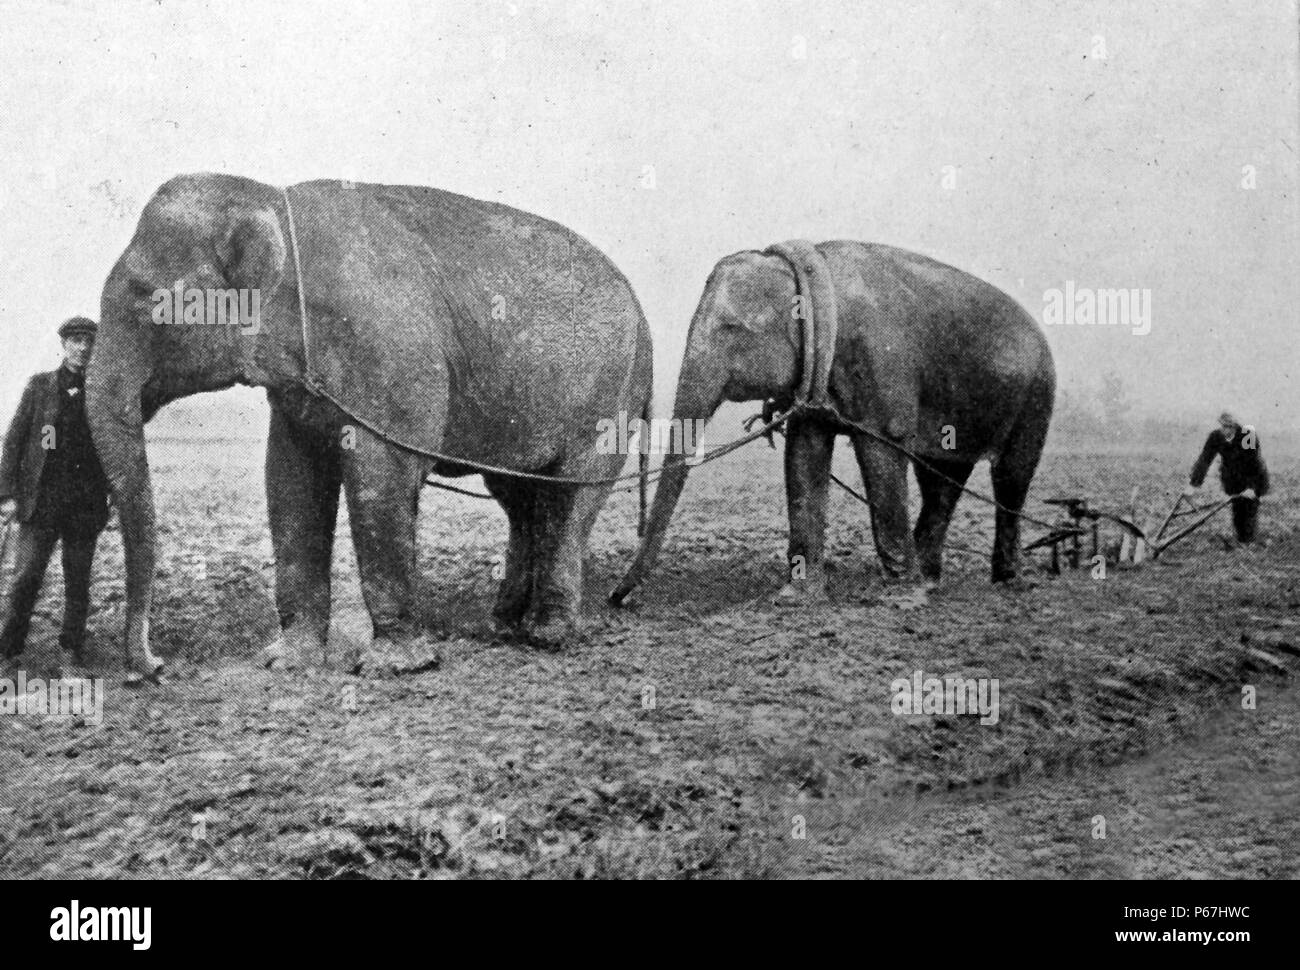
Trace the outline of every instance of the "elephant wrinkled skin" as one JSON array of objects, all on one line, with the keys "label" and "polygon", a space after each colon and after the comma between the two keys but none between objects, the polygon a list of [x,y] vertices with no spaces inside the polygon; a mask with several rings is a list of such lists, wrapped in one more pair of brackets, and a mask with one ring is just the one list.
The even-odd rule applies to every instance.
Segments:
[{"label": "elephant wrinkled skin", "polygon": [[[797,241],[767,252],[745,251],[725,258],[714,267],[692,320],[674,406],[674,419],[709,419],[723,401],[770,400],[778,411],[793,405],[799,380],[816,395],[818,382],[809,378],[797,295],[811,300],[812,320],[835,318],[834,350],[828,376],[822,389],[839,415],[876,433],[864,434],[811,412],[793,417],[786,428],[785,464],[791,581],[780,594],[783,601],[806,602],[824,597],[823,550],[832,453],[837,434],[849,434],[867,490],[874,538],[885,582],[913,588],[896,592],[896,603],[911,603],[939,578],[943,541],[961,489],[978,459],[989,458],[998,509],[991,571],[995,581],[1012,580],[1017,575],[1019,516],[1042,450],[1054,404],[1055,374],[1051,353],[1036,321],[1010,297],[984,281],[927,257],[885,245],[836,240],[816,245]],[[652,570],[689,469],[683,454],[667,457],[639,554],[610,599],[620,603]],[[907,465],[913,464],[924,503],[915,528],[908,530]],[[807,291],[797,287],[795,267],[807,266]],[[915,463],[882,437],[924,459]]]},{"label": "elephant wrinkled skin", "polygon": [[[281,633],[267,660],[287,665],[323,655],[330,614],[330,564],[340,490],[346,495],[364,599],[374,624],[369,666],[427,667],[437,655],[417,623],[416,521],[421,483],[427,474],[466,475],[470,470],[387,442],[527,472],[573,478],[616,476],[626,456],[597,452],[599,417],[644,411],[651,390],[651,346],[642,310],[623,275],[595,247],[558,224],[518,210],[429,188],[320,181],[291,186],[293,233],[284,191],[246,178],[200,173],[170,179],[152,198],[103,289],[99,345],[87,379],[88,415],[121,520],[127,576],[126,664],[134,676],[154,674],[161,664],[149,649],[148,627],[156,554],[154,508],[143,426],[160,407],[179,397],[241,384],[266,387],[271,410],[266,482]],[[557,486],[486,473],[485,482],[509,519],[509,544],[494,616],[547,644],[562,642],[577,626],[585,541],[610,488]],[[159,322],[157,292],[256,290],[261,317],[253,327],[194,321]],[[307,305],[313,374],[348,413],[306,387],[300,288]]]}]

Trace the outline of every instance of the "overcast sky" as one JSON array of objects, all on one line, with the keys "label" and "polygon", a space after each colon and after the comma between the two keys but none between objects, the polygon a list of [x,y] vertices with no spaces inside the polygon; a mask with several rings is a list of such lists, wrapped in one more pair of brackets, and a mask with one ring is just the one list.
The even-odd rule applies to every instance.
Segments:
[{"label": "overcast sky", "polygon": [[1094,384],[1107,368],[1123,375],[1140,411],[1211,420],[1227,404],[1264,427],[1298,426],[1297,18],[1294,0],[1129,2],[863,2],[577,2],[183,2],[41,3],[0,1],[0,417],[9,415],[27,375],[58,363],[57,324],[71,314],[97,315],[100,287],[154,188],[179,171],[226,171],[280,184],[320,177],[432,185],[525,208],[564,222],[599,245],[630,277],[656,336],[657,384],[670,396],[690,315],[711,265],[723,255],[793,237],[871,239],[920,250],[995,282],[1040,317],[1050,288],[1137,288],[1151,291],[1150,333],[1129,327],[1047,327],[1063,386]]}]

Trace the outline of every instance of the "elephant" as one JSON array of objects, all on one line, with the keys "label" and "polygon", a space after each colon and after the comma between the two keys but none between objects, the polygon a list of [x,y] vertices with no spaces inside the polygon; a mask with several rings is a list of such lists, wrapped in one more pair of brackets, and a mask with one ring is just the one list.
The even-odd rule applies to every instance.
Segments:
[{"label": "elephant", "polygon": [[[510,535],[492,616],[498,624],[542,646],[561,646],[579,631],[584,551],[588,535],[626,456],[598,449],[597,417],[647,409],[652,386],[652,350],[645,316],[625,276],[593,245],[558,223],[512,208],[427,187],[318,180],[280,188],[235,175],[204,173],[175,176],[155,191],[103,288],[98,346],[86,381],[88,420],[121,520],[127,591],[125,650],[128,680],[155,678],[163,665],[148,641],[156,554],[155,508],[143,426],[164,404],[185,396],[242,385],[265,388],[271,412],[265,478],[280,633],[262,654],[269,667],[293,668],[324,654],[331,611],[331,560],[340,490],[346,495],[364,602],[374,630],[370,644],[344,658],[349,669],[384,674],[436,667],[438,649],[417,621],[416,529],[420,490],[428,473],[455,477],[482,471],[488,492],[505,510]],[[257,319],[233,321],[217,312],[232,291],[258,310]],[[159,310],[175,294],[175,315]]]},{"label": "elephant", "polygon": [[[1017,579],[1019,518],[1049,427],[1055,392],[1055,368],[1050,350],[1039,324],[1008,295],[974,276],[917,253],[881,244],[852,241],[794,241],[760,251],[743,251],[719,260],[710,274],[691,322],[674,405],[674,420],[709,420],[723,401],[766,401],[765,415],[802,403],[785,425],[784,471],[787,496],[790,578],[776,598],[789,606],[825,601],[824,540],[833,448],[837,434],[849,434],[868,493],[872,531],[889,603],[919,606],[939,580],[944,539],[952,513],[976,461],[990,459],[997,510],[991,574],[996,583]],[[653,568],[690,467],[685,455],[676,450],[665,459],[646,530],[636,557],[609,599],[618,606]],[[908,529],[907,451],[921,459],[913,463],[923,502],[914,530]]]}]

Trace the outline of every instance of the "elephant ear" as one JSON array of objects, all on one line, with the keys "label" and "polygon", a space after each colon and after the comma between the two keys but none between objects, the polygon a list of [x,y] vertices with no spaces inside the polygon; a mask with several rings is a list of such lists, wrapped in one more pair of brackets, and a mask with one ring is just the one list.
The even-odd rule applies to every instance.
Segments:
[{"label": "elephant ear", "polygon": [[[375,201],[383,192],[375,187],[330,182],[296,184],[288,192],[292,244],[300,253],[291,259],[291,272],[303,274],[299,286],[308,315],[301,325],[309,347],[310,381],[352,418],[414,449],[437,451],[443,449],[450,382],[447,348],[456,331],[455,309],[474,303],[455,286],[457,267],[445,267],[434,248],[461,227],[434,220],[427,237],[416,234],[409,224]],[[403,188],[390,190],[404,204],[410,204]],[[301,312],[296,297],[292,300],[295,314]]]},{"label": "elephant ear", "polygon": [[851,295],[843,301],[846,313],[857,323],[847,335],[849,345],[857,344],[858,354],[848,353],[840,363],[848,370],[858,369],[865,360],[866,372],[855,374],[854,384],[865,386],[867,393],[859,406],[866,412],[862,415],[895,442],[913,438],[917,433],[919,406],[918,330],[913,324],[920,307],[918,295],[895,275],[878,266],[867,266],[856,258],[853,265],[857,279],[844,281]]},{"label": "elephant ear", "polygon": [[217,230],[215,245],[218,260],[227,281],[236,289],[256,289],[262,291],[262,300],[268,299],[278,285],[283,275],[286,256],[286,246],[278,218],[270,208],[256,209],[237,208],[229,211]]}]

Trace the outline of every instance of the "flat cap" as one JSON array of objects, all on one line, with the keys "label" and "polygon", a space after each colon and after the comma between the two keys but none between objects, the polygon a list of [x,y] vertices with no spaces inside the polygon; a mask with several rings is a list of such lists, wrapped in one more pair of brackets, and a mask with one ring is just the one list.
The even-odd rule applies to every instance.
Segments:
[{"label": "flat cap", "polygon": [[93,336],[97,333],[97,326],[96,322],[88,318],[80,316],[75,316],[65,321],[58,329],[58,335],[62,340],[71,336],[81,334]]}]

